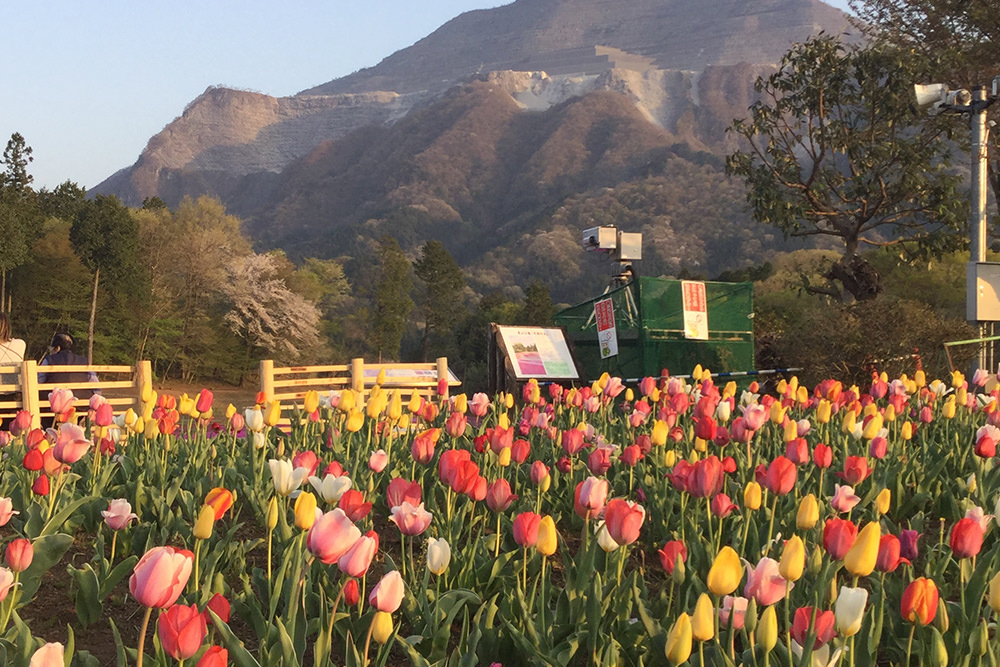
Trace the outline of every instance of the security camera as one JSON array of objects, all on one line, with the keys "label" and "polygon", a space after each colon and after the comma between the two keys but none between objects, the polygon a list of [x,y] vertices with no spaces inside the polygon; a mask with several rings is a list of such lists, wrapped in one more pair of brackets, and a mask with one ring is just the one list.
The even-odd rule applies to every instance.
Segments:
[{"label": "security camera", "polygon": [[972,95],[970,91],[965,89],[956,90],[948,91],[942,100],[942,104],[948,107],[961,106],[967,106],[971,104],[972,100]]},{"label": "security camera", "polygon": [[948,90],[946,84],[934,84],[924,85],[916,84],[914,89],[917,107],[926,110],[929,114],[933,115],[950,110],[954,110],[958,107],[968,107],[972,101],[971,92],[965,89],[953,90]]}]

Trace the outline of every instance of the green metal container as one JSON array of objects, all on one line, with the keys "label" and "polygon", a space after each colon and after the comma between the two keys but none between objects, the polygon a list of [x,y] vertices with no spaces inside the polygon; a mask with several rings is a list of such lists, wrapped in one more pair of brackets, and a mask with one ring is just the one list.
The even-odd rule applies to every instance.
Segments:
[{"label": "green metal container", "polygon": [[[665,368],[673,375],[687,375],[698,363],[715,373],[754,371],[753,304],[753,288],[751,282],[735,283],[704,282],[709,335],[707,340],[696,340],[685,337],[682,280],[640,277],[625,285],[612,289],[600,296],[558,312],[555,316],[555,325],[564,327],[585,377],[594,381],[604,372],[630,380],[658,374]],[[612,298],[619,353],[602,360],[598,340],[594,303]]]}]

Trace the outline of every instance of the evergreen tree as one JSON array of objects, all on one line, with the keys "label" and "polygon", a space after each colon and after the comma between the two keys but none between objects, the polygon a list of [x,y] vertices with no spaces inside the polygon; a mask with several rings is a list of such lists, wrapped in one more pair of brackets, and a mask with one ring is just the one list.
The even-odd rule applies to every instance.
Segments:
[{"label": "evergreen tree", "polygon": [[422,360],[427,362],[432,338],[440,338],[447,332],[451,331],[463,312],[461,296],[465,283],[462,269],[440,241],[427,241],[422,248],[420,257],[413,264],[414,272],[423,284],[421,303],[421,312],[424,323],[422,338]]},{"label": "evergreen tree", "polygon": [[0,162],[4,169],[0,175],[0,311],[8,311],[11,307],[11,298],[7,285],[10,272],[27,261],[31,244],[41,225],[41,217],[38,210],[36,197],[31,187],[32,177],[26,169],[32,158],[32,150],[21,134],[16,132],[11,135]]},{"label": "evergreen tree", "polygon": [[525,295],[525,301],[518,318],[518,323],[533,326],[552,326],[555,313],[555,307],[552,301],[548,286],[543,281],[535,281],[528,286]]},{"label": "evergreen tree", "polygon": [[374,306],[371,316],[371,344],[377,355],[379,361],[398,358],[402,340],[408,318],[415,304],[410,296],[413,284],[410,273],[411,265],[395,238],[387,235],[380,239],[378,252],[379,274],[376,283]]}]

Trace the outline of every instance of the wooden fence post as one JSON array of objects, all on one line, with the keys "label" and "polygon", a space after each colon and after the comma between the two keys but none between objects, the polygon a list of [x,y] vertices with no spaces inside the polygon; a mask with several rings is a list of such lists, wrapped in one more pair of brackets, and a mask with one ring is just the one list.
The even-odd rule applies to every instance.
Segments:
[{"label": "wooden fence post", "polygon": [[259,373],[260,375],[260,388],[265,397],[265,401],[269,403],[273,400],[274,390],[274,360],[261,360]]},{"label": "wooden fence post", "polygon": [[362,396],[364,395],[365,386],[364,369],[364,362],[363,358],[355,358],[351,360],[351,388]]},{"label": "wooden fence post", "polygon": [[140,360],[137,365],[136,383],[138,387],[139,393],[136,400],[137,411],[141,411],[142,404],[147,396],[151,396],[152,388],[152,378],[151,361],[147,360]]},{"label": "wooden fence post", "polygon": [[449,380],[447,357],[440,357],[436,359],[436,368],[438,384],[437,390],[438,389],[442,388],[441,381],[444,380],[444,393],[442,394],[442,398],[447,399],[449,395],[448,378]]},{"label": "wooden fence post", "polygon": [[40,428],[41,424],[40,413],[41,409],[38,391],[37,363],[34,359],[24,360],[22,367],[22,404],[24,409],[30,412],[32,419],[32,428]]}]

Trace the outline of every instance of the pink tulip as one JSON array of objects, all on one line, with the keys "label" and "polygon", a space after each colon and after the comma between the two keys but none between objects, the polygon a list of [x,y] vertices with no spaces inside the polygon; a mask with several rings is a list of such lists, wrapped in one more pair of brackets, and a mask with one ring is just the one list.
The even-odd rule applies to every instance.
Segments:
[{"label": "pink tulip", "polygon": [[306,478],[315,474],[320,462],[318,455],[313,451],[309,450],[305,450],[294,455],[291,460],[292,468],[297,470],[304,467],[308,472],[302,478]]},{"label": "pink tulip", "polygon": [[492,511],[500,513],[504,512],[518,497],[512,493],[509,482],[502,478],[497,480],[489,486],[486,492],[486,504]]},{"label": "pink tulip", "polygon": [[524,512],[516,516],[512,525],[513,538],[518,545],[526,549],[536,546],[537,541],[541,516],[533,512]]},{"label": "pink tulip", "polygon": [[31,428],[31,424],[32,416],[30,412],[26,410],[18,410],[9,426],[9,431],[14,437],[18,437],[23,433],[29,432]]},{"label": "pink tulip", "polygon": [[445,426],[445,430],[448,435],[454,438],[461,437],[465,433],[467,425],[467,419],[465,415],[459,412],[451,412],[447,420]]},{"label": "pink tulip", "polygon": [[131,521],[139,517],[133,513],[130,503],[124,499],[115,499],[110,502],[107,510],[101,512],[106,524],[113,530],[120,530],[127,527]]},{"label": "pink tulip", "polygon": [[584,437],[583,432],[575,428],[573,428],[563,432],[561,442],[563,448],[567,455],[572,456],[579,452],[584,446]]},{"label": "pink tulip", "polygon": [[366,574],[373,558],[377,551],[379,542],[378,535],[373,531],[369,531],[365,535],[359,538],[338,560],[338,566],[341,571],[350,576],[360,578]]},{"label": "pink tulip", "polygon": [[533,484],[538,485],[548,477],[550,469],[541,461],[534,461],[530,468],[530,478]]},{"label": "pink tulip", "polygon": [[14,573],[8,568],[4,567],[0,567],[0,601],[2,601],[6,598],[14,584]]},{"label": "pink tulip", "polygon": [[48,396],[51,409],[57,415],[63,415],[73,409],[73,405],[75,398],[71,390],[59,388],[55,388]]},{"label": "pink tulip", "polygon": [[384,449],[380,449],[373,452],[370,456],[368,464],[370,469],[374,472],[379,473],[383,471],[387,465],[388,461],[388,456]]},{"label": "pink tulip", "polygon": [[6,525],[14,515],[20,514],[18,511],[13,510],[12,500],[8,497],[2,497],[0,500],[0,526]]},{"label": "pink tulip", "polygon": [[113,422],[113,407],[109,402],[105,402],[97,407],[94,417],[94,423],[99,426],[104,427],[111,425]]},{"label": "pink tulip", "polygon": [[638,538],[641,527],[645,517],[645,511],[643,507],[636,503],[619,498],[615,498],[608,502],[605,508],[604,515],[606,526],[610,535],[614,541],[620,545],[626,545],[635,542]]},{"label": "pink tulip", "polygon": [[75,424],[67,422],[60,425],[57,440],[53,450],[53,455],[57,461],[67,464],[71,464],[77,461],[86,453],[93,443],[85,437],[84,430]]},{"label": "pink tulip", "polygon": [[604,508],[606,501],[609,487],[608,480],[595,477],[588,477],[587,479],[579,483],[576,488],[574,502],[574,509],[580,518],[589,519],[596,518]]},{"label": "pink tulip", "polygon": [[420,504],[421,500],[422,492],[420,484],[416,482],[410,482],[402,478],[393,478],[388,485],[386,494],[388,507],[400,506],[404,502],[408,502],[412,505]]},{"label": "pink tulip", "polygon": [[730,617],[732,614],[732,628],[737,630],[743,628],[745,623],[745,616],[749,601],[747,598],[727,595],[723,599],[722,607],[719,610],[719,615],[720,627],[725,628],[730,627]]},{"label": "pink tulip", "polygon": [[784,598],[786,590],[790,590],[793,585],[780,575],[778,561],[764,556],[753,569],[748,569],[748,579],[743,591],[745,596],[754,598],[760,606],[764,607],[775,603]]},{"label": "pink tulip", "polygon": [[5,561],[12,571],[16,573],[22,572],[30,566],[33,559],[33,547],[29,539],[23,538],[17,538],[8,543],[5,555]]},{"label": "pink tulip", "polygon": [[474,394],[472,401],[468,403],[469,410],[474,416],[479,417],[485,416],[491,404],[489,397],[485,393],[479,392]]},{"label": "pink tulip", "polygon": [[135,567],[129,583],[130,592],[141,605],[148,607],[165,608],[174,604],[186,585],[193,565],[193,555],[190,551],[176,549],[169,546],[159,546],[152,548],[144,554]]},{"label": "pink tulip", "polygon": [[755,432],[760,429],[767,420],[769,415],[768,409],[759,404],[753,404],[751,405],[742,407],[742,411],[745,427],[749,430]]},{"label": "pink tulip", "polygon": [[415,506],[409,502],[405,501],[400,505],[391,508],[392,516],[388,519],[396,524],[402,534],[412,536],[421,534],[427,529],[433,517],[431,513],[427,512],[424,508],[424,504],[420,503]]},{"label": "pink tulip", "polygon": [[721,518],[726,518],[734,511],[739,508],[726,493],[719,493],[711,500],[710,507],[713,514]]},{"label": "pink tulip", "polygon": [[29,663],[29,667],[62,667],[64,664],[65,649],[62,643],[56,642],[49,642],[44,645],[35,651],[32,655]]},{"label": "pink tulip", "polygon": [[394,570],[385,574],[372,590],[369,596],[369,603],[379,611],[393,613],[399,608],[405,593],[405,586],[399,571]]},{"label": "pink tulip", "polygon": [[309,530],[307,537],[307,549],[325,564],[331,564],[338,561],[341,556],[348,551],[361,536],[361,532],[353,523],[344,511],[338,507],[317,518]]},{"label": "pink tulip", "polygon": [[854,494],[854,488],[850,486],[837,484],[835,487],[835,494],[831,501],[831,506],[837,511],[843,513],[849,512],[860,502],[861,498]]}]

